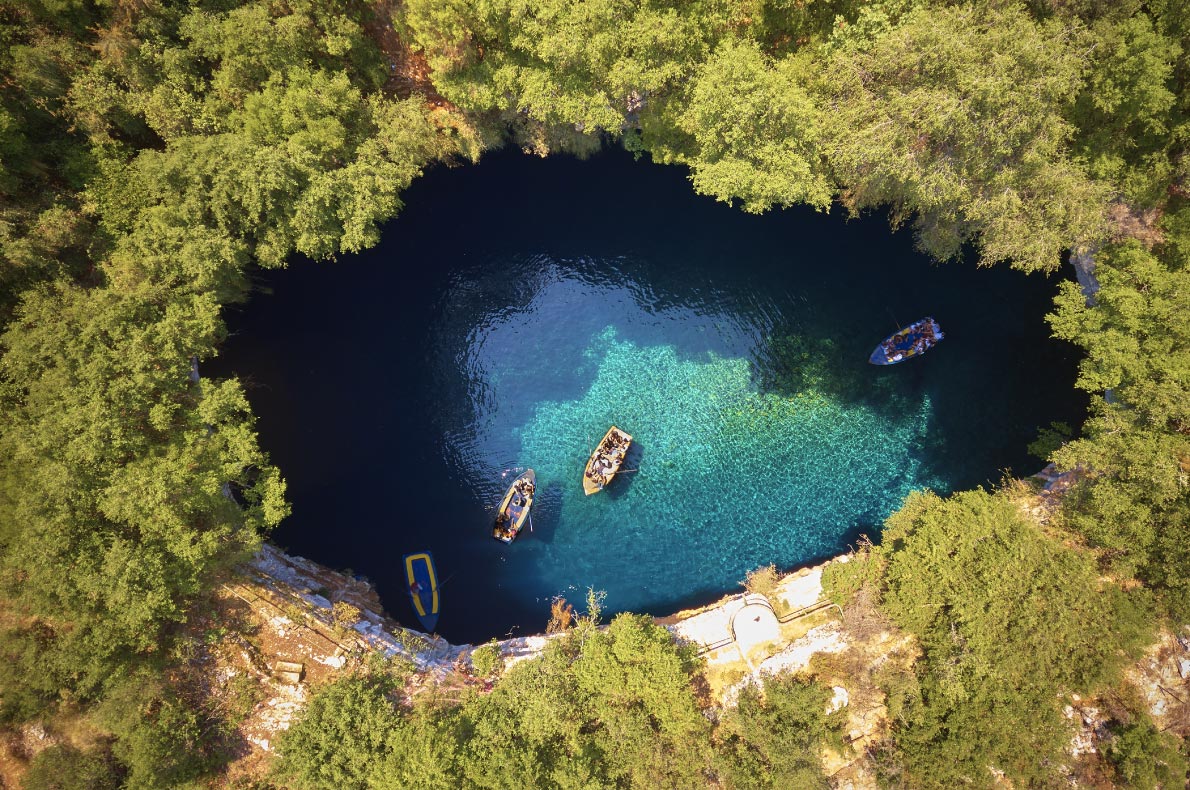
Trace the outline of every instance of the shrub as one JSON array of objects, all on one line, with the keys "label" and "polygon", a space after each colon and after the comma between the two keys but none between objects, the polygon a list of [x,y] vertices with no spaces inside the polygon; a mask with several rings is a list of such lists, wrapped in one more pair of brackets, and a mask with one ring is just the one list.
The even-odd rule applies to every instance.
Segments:
[{"label": "shrub", "polygon": [[575,617],[573,606],[568,603],[563,596],[558,596],[553,599],[551,603],[551,614],[549,622],[546,629],[546,633],[558,633],[566,630],[570,628],[574,621]]},{"label": "shrub", "polygon": [[344,632],[360,621],[361,612],[359,608],[344,601],[338,601],[333,604],[331,613],[332,622],[337,631]]},{"label": "shrub", "polygon": [[748,592],[769,597],[776,589],[780,578],[775,565],[771,564],[748,572],[743,584]]},{"label": "shrub", "polygon": [[866,586],[878,591],[882,588],[882,579],[885,567],[883,556],[873,550],[873,546],[866,536],[861,536],[857,549],[849,558],[847,562],[837,561],[829,563],[823,570],[822,581],[824,595],[833,602],[843,607],[847,607],[857,592]]},{"label": "shrub", "polygon": [[842,747],[841,733],[846,714],[842,711],[825,714],[832,691],[817,682],[786,674],[765,678],[763,689],[751,684],[741,691],[737,707],[724,716],[715,764],[728,787],[771,788],[829,788],[819,756],[824,744]]},{"label": "shrub", "polygon": [[82,751],[65,744],[50,746],[38,754],[31,762],[21,782],[21,790],[113,790],[120,786],[120,778],[110,754],[102,750]]},{"label": "shrub", "polygon": [[1136,790],[1150,790],[1186,787],[1188,768],[1186,758],[1179,752],[1177,740],[1172,735],[1158,731],[1150,719],[1146,716],[1119,728],[1105,753],[1116,772],[1120,784]]},{"label": "shrub", "polygon": [[471,662],[476,674],[482,677],[488,677],[502,671],[504,662],[499,645],[493,641],[474,650],[471,655]]}]

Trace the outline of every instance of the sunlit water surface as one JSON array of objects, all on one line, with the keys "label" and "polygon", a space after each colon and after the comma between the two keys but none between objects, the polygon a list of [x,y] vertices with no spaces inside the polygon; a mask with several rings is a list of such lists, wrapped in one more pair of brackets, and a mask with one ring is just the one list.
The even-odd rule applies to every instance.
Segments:
[{"label": "sunlit water surface", "polygon": [[[998,481],[1002,470],[1035,471],[1024,447],[1051,420],[1077,420],[1083,404],[1071,394],[1075,362],[1072,348],[1049,339],[1043,318],[1056,283],[1002,269],[978,270],[969,264],[931,265],[878,216],[856,221],[799,210],[754,217],[693,195],[681,172],[609,153],[586,163],[501,154],[475,167],[434,171],[407,192],[407,210],[386,229],[380,247],[329,265],[296,260],[288,270],[260,275],[263,294],[229,320],[233,335],[208,373],[241,375],[259,418],[262,442],[288,478],[294,513],[274,538],[295,552],[372,578],[393,615],[413,624],[400,565],[402,553],[429,548],[444,582],[440,632],[459,642],[542,629],[555,594],[580,602],[587,587],[606,591],[606,609],[663,613],[734,590],[747,570],[770,562],[788,568],[834,554],[863,532],[871,534],[911,489],[946,491]],[[493,508],[516,470],[535,468],[539,487],[531,529],[508,547],[489,537]],[[874,344],[902,323],[935,315],[947,338],[922,359],[880,369],[865,362]],[[601,495],[583,496],[580,472],[593,445],[613,422],[636,437],[624,473]]]}]

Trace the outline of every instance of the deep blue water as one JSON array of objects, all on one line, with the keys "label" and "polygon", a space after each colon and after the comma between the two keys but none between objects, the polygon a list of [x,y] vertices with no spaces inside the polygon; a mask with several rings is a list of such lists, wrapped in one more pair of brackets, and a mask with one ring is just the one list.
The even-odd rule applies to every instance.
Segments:
[{"label": "deep blue water", "polygon": [[[287,270],[259,273],[256,298],[228,316],[232,337],[207,372],[244,378],[258,420],[262,443],[287,478],[294,512],[273,537],[290,551],[372,578],[394,616],[412,625],[400,555],[427,548],[434,554],[444,588],[439,632],[456,642],[540,631],[556,594],[580,603],[588,586],[606,592],[606,609],[664,613],[732,591],[748,569],[772,562],[789,568],[837,553],[863,531],[871,534],[911,489],[955,490],[998,481],[1004,468],[1027,475],[1042,465],[1024,450],[1042,424],[1079,421],[1086,402],[1072,393],[1077,360],[1072,346],[1050,339],[1043,319],[1057,282],[1000,268],[934,264],[914,251],[909,233],[891,234],[882,215],[853,220],[796,209],[755,217],[693,194],[681,168],[663,168],[611,151],[586,162],[501,153],[475,166],[434,170],[408,190],[403,214],[387,226],[378,248],[325,265],[295,260]],[[531,530],[507,547],[489,537],[493,508],[516,469],[534,467],[540,487]],[[947,339],[919,360],[880,369],[865,362],[875,344],[899,326],[928,314],[939,320]],[[580,477],[587,454],[612,422],[637,438],[624,473],[602,494],[584,497]]]}]

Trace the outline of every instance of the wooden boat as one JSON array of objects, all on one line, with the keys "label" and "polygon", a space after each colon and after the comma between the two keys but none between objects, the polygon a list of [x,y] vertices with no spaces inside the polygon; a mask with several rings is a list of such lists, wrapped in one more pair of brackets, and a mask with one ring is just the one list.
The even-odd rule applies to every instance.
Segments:
[{"label": "wooden boat", "polygon": [[526,522],[535,496],[535,472],[529,468],[512,482],[499,506],[493,528],[493,537],[505,543],[511,543],[517,536]]},{"label": "wooden boat", "polygon": [[613,425],[592,453],[585,468],[583,478],[583,487],[586,495],[594,494],[606,487],[619,470],[631,444],[633,437]]},{"label": "wooden boat", "polygon": [[869,363],[877,365],[892,365],[920,355],[931,348],[944,337],[942,330],[932,317],[926,317],[888,337],[878,345],[869,358]]},{"label": "wooden boat", "polygon": [[433,633],[439,616],[439,592],[437,576],[431,555],[428,551],[404,555],[404,564],[408,585],[408,590],[415,613],[427,633]]}]

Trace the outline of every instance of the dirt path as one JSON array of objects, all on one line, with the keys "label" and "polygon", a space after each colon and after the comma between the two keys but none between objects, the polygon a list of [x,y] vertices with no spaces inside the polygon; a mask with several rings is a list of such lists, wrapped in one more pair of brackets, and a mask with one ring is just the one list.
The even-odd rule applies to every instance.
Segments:
[{"label": "dirt path", "polygon": [[406,98],[414,94],[421,94],[432,107],[450,107],[449,103],[437,92],[430,77],[430,68],[424,56],[419,52],[415,52],[401,36],[393,22],[400,4],[394,0],[383,0],[372,7],[372,15],[364,25],[365,31],[376,43],[384,55],[389,71],[389,79],[382,90],[400,98]]}]

